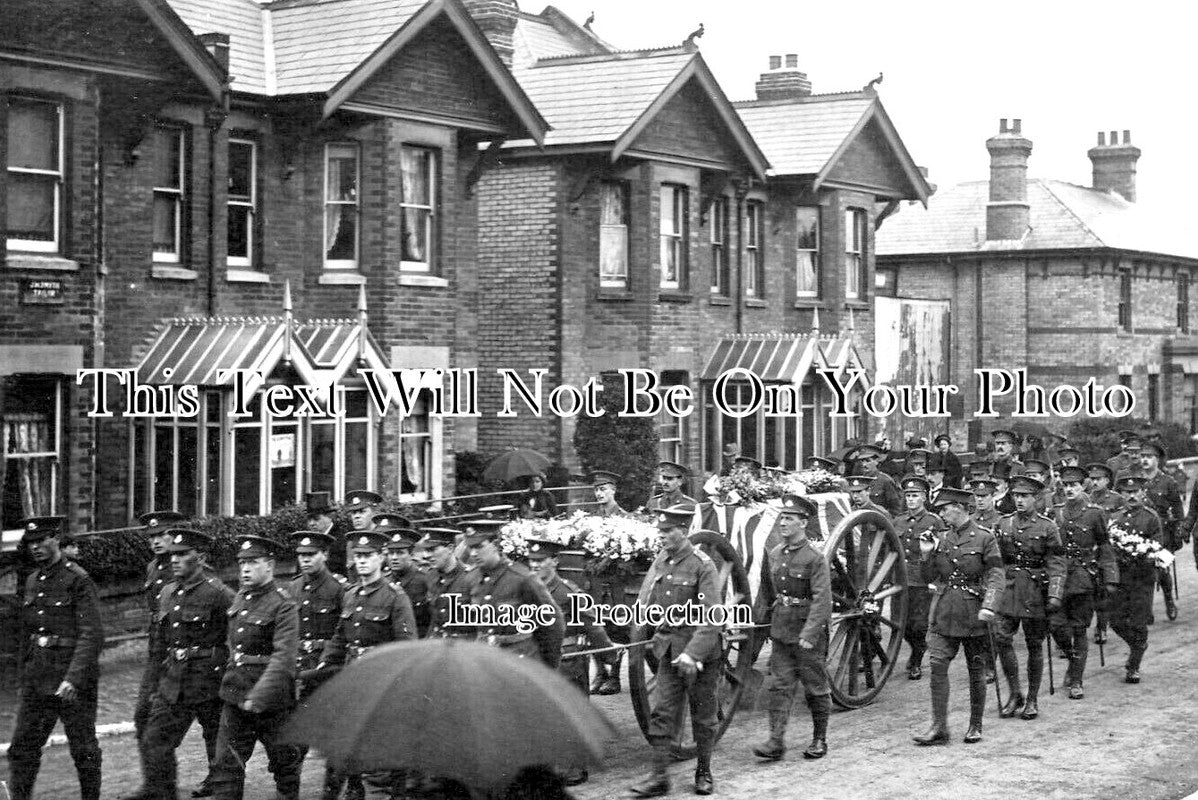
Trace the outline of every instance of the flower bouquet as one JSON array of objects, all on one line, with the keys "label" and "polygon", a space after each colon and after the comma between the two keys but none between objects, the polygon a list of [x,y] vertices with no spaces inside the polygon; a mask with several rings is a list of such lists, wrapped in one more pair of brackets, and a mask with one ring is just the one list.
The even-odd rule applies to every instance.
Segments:
[{"label": "flower bouquet", "polygon": [[542,532],[546,525],[546,520],[524,519],[510,521],[499,530],[498,545],[502,553],[511,559],[522,559],[528,557],[528,540],[532,538],[542,538]]},{"label": "flower bouquet", "polygon": [[767,502],[781,497],[783,493],[783,481],[772,472],[755,475],[748,472],[736,471],[726,476],[712,476],[704,487],[706,494],[720,497],[725,505],[750,505]]},{"label": "flower bouquet", "polygon": [[578,512],[569,520],[580,537],[575,540],[580,548],[588,557],[587,572],[594,575],[620,573],[626,576],[643,573],[649,566],[661,547],[660,535],[655,525],[646,519],[634,517],[601,517]]},{"label": "flower bouquet", "polygon": [[821,468],[810,468],[794,473],[790,473],[783,476],[785,480],[784,486],[785,492],[805,495],[812,494],[818,494],[844,491],[843,479],[839,476]]},{"label": "flower bouquet", "polygon": [[1108,530],[1109,539],[1120,560],[1126,563],[1141,563],[1164,569],[1173,563],[1174,555],[1159,543],[1145,535],[1118,525],[1109,525]]}]

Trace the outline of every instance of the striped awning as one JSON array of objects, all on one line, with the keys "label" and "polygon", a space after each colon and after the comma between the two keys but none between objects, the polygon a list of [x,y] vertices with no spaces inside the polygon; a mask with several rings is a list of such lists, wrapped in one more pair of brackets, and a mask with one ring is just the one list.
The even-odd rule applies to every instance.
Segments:
[{"label": "striped awning", "polygon": [[703,370],[701,380],[714,380],[727,371],[738,368],[750,371],[764,382],[802,383],[812,366],[827,366],[827,360],[820,346],[825,342],[815,334],[739,334],[726,337],[719,342]]},{"label": "striped awning", "polygon": [[233,385],[233,370],[250,370],[268,378],[283,360],[289,361],[303,381],[315,386],[327,386],[342,380],[362,355],[368,367],[384,371],[389,369],[380,347],[367,330],[364,343],[359,320],[318,320],[290,323],[284,318],[196,317],[171,319],[166,322],[137,368],[138,381],[144,384],[169,385],[194,385],[213,388]]}]

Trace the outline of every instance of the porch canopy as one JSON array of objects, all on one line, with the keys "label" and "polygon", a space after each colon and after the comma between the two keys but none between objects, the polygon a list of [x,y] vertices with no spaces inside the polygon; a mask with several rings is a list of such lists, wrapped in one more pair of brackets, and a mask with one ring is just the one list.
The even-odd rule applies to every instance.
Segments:
[{"label": "porch canopy", "polygon": [[763,382],[803,384],[813,368],[832,368],[839,377],[846,368],[862,366],[862,362],[851,336],[821,335],[817,332],[801,333],[776,333],[732,334],[721,339],[710,356],[701,375],[702,381],[714,381],[727,371],[738,368],[751,371]]}]

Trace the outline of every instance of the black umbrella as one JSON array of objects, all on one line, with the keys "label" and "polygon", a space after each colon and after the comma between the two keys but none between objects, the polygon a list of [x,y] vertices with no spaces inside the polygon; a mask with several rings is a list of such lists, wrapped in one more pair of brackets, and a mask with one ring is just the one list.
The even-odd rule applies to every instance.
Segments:
[{"label": "black umbrella", "polygon": [[494,458],[489,462],[483,473],[483,481],[488,482],[508,482],[517,478],[536,475],[548,469],[551,463],[547,457],[537,451],[529,449],[514,449],[505,452]]},{"label": "black umbrella", "polygon": [[476,788],[499,787],[511,781],[522,767],[541,764],[580,766],[600,765],[606,740],[615,730],[583,694],[554,671],[533,660],[518,658],[494,647],[450,640],[423,640],[376,647],[320,688],[288,722],[283,735],[286,741],[307,744],[321,751],[332,765],[351,773],[411,768],[428,775],[451,778]]}]

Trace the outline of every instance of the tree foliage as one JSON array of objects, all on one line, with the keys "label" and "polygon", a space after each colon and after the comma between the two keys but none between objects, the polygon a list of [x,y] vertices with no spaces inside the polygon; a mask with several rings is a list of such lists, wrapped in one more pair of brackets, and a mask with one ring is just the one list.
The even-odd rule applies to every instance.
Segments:
[{"label": "tree foliage", "polygon": [[659,439],[654,419],[650,417],[619,417],[618,412],[624,408],[625,397],[621,380],[605,380],[599,403],[606,413],[598,417],[583,416],[578,420],[573,439],[575,450],[585,471],[605,470],[621,476],[617,486],[617,501],[625,508],[634,509],[647,503],[657,463]]}]

